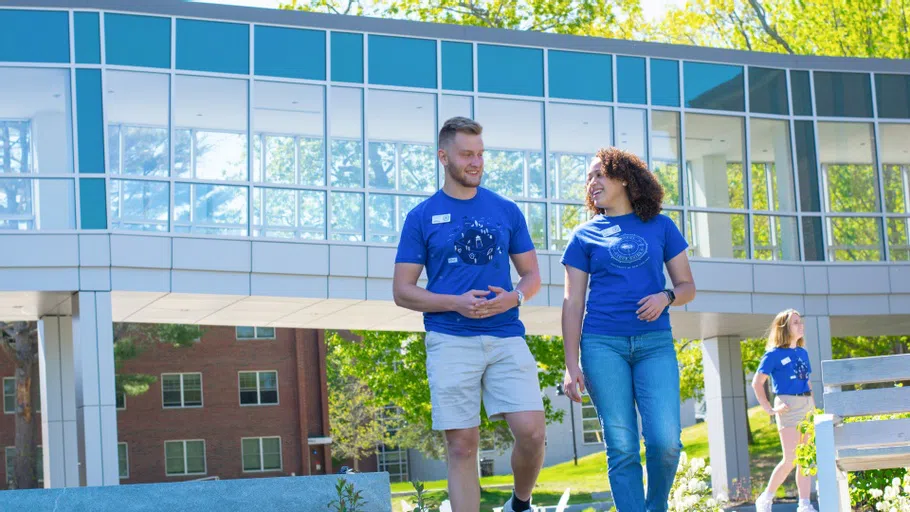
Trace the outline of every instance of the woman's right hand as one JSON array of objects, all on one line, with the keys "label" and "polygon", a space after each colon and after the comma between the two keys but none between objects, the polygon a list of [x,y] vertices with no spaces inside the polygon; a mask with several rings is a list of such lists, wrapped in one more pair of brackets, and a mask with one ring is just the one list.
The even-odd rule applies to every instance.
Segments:
[{"label": "woman's right hand", "polygon": [[775,414],[780,414],[784,413],[789,410],[789,406],[785,403],[781,402],[780,404],[773,408],[772,407],[772,412]]},{"label": "woman's right hand", "polygon": [[583,373],[577,365],[573,367],[567,367],[564,378],[563,389],[566,395],[573,401],[581,403],[582,401],[582,394],[585,390],[584,377]]}]

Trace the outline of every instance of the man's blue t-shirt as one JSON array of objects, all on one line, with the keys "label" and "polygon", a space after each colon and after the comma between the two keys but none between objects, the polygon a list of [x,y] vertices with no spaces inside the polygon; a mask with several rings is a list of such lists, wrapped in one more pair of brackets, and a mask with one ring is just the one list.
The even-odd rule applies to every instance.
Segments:
[{"label": "man's blue t-shirt", "polygon": [[667,288],[663,265],[689,246],[672,219],[660,214],[644,223],[635,213],[612,217],[598,215],[576,229],[562,256],[561,263],[589,273],[589,288],[583,332],[589,334],[620,336],[634,336],[648,332],[671,329],[668,309],[664,311],[657,320],[650,322],[639,320],[636,312],[641,306],[637,303],[643,298]]},{"label": "man's blue t-shirt", "polygon": [[811,368],[808,352],[802,347],[794,348],[774,348],[768,351],[763,355],[757,371],[771,377],[772,391],[778,395],[795,395],[810,392],[809,381],[809,376]]},{"label": "man's blue t-shirt", "polygon": [[[479,186],[476,195],[471,199],[463,200],[450,197],[441,190],[412,209],[406,217],[398,247],[396,263],[411,263],[425,265],[428,279],[427,290],[439,294],[460,295],[472,290],[488,290],[490,285],[497,286],[509,291],[513,290],[510,266],[510,255],[523,253],[534,249],[524,216],[516,203]],[[487,335],[502,337],[524,336],[525,330],[519,318],[518,308],[513,308],[496,316],[480,319],[467,318],[456,312],[424,313],[424,322],[426,331],[461,336]],[[496,295],[490,291],[489,300]]]}]

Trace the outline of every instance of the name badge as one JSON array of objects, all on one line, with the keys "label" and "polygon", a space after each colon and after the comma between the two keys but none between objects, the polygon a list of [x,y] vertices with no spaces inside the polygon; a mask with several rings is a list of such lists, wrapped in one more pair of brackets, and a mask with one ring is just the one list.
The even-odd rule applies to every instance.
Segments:
[{"label": "name badge", "polygon": [[782,365],[785,365],[790,363],[791,362],[791,358],[789,357],[785,357],[781,362]]},{"label": "name badge", "polygon": [[454,264],[458,262],[458,258],[456,257],[451,257],[448,259],[448,263],[450,264]]},{"label": "name badge", "polygon": [[440,224],[447,223],[451,221],[451,215],[449,214],[439,214],[441,215],[436,215],[432,216],[432,224]]},{"label": "name badge", "polygon": [[621,231],[621,227],[617,225],[608,228],[602,231],[602,234],[607,237],[615,234]]}]

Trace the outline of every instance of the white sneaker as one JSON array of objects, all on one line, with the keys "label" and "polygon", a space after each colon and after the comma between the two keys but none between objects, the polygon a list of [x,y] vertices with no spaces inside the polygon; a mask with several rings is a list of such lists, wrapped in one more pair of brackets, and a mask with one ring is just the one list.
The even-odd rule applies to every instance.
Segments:
[{"label": "white sneaker", "polygon": [[818,512],[811,503],[806,503],[808,504],[802,504],[798,506],[797,511],[798,512]]},{"label": "white sneaker", "polygon": [[756,499],[755,504],[756,512],[772,512],[773,498],[767,496],[763,493]]},{"label": "white sneaker", "polygon": [[[502,512],[514,512],[514,510],[512,506],[512,503],[513,497],[510,497],[508,501],[504,504],[502,508]],[[537,507],[536,507],[532,504],[530,507],[529,512],[536,512],[538,511]]]}]

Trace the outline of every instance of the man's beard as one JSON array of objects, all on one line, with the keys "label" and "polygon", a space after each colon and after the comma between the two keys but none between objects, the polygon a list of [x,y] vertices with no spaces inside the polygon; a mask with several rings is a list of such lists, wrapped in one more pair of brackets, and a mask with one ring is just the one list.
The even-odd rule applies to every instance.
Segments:
[{"label": "man's beard", "polygon": [[482,180],[483,173],[482,171],[478,174],[480,179],[476,184],[470,181],[465,172],[458,172],[452,164],[450,164],[445,166],[446,175],[450,177],[460,185],[467,188],[477,188]]}]

